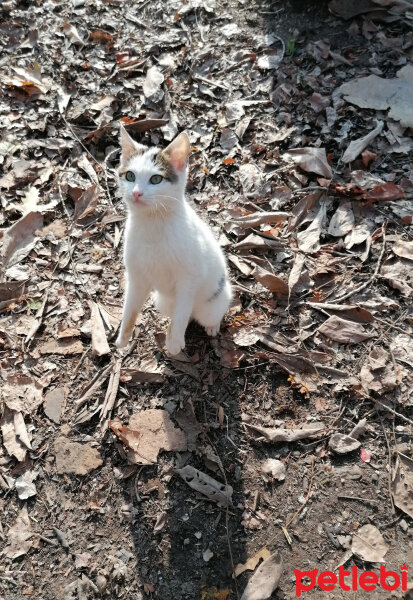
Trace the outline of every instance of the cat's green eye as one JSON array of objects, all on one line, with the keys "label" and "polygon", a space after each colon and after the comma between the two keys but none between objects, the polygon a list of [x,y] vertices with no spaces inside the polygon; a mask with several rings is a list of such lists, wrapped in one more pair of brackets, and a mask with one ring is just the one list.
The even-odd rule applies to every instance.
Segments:
[{"label": "cat's green eye", "polygon": [[163,178],[160,174],[156,174],[152,176],[151,176],[150,180],[149,180],[151,184],[156,184],[154,185],[161,183],[161,182],[163,179]]},{"label": "cat's green eye", "polygon": [[127,171],[125,175],[125,179],[130,182],[134,182],[135,180],[135,174],[131,171]]}]

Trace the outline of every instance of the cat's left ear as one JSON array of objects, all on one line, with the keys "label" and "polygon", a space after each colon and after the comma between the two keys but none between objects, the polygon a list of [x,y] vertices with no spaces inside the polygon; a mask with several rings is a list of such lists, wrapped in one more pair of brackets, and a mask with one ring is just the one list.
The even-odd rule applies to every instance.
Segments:
[{"label": "cat's left ear", "polygon": [[184,131],[175,138],[163,152],[163,153],[168,159],[169,163],[173,166],[176,171],[180,171],[184,169],[188,161],[189,155],[191,151],[191,148],[188,136]]},{"label": "cat's left ear", "polygon": [[127,163],[130,159],[138,154],[143,153],[146,147],[136,142],[130,137],[125,128],[122,125],[120,129],[121,133],[121,163],[123,164]]}]

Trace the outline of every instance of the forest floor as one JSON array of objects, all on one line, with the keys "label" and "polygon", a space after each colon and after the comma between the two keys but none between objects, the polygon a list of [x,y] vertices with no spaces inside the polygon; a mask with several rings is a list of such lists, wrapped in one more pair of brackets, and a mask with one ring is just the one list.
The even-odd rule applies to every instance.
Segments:
[{"label": "forest floor", "polygon": [[[289,600],[297,597],[301,571],[371,570],[380,577],[380,565],[400,576],[403,563],[413,565],[413,385],[413,188],[412,139],[413,55],[412,6],[405,0],[336,1],[218,0],[71,0],[1,1],[0,6],[0,193],[0,598],[52,600],[130,599],[189,600]],[[115,171],[119,156],[119,126],[122,122],[137,141],[163,147],[184,129],[193,144],[187,198],[216,233],[227,256],[236,297],[217,338],[212,341],[196,323],[188,327],[185,352],[171,360],[164,352],[165,319],[160,320],[149,300],[138,321],[132,345],[120,354],[113,345],[121,315],[124,286],[122,255],[125,207],[117,193]],[[321,592],[320,581],[308,581],[302,598],[408,598],[403,589],[364,591],[358,583]]]}]

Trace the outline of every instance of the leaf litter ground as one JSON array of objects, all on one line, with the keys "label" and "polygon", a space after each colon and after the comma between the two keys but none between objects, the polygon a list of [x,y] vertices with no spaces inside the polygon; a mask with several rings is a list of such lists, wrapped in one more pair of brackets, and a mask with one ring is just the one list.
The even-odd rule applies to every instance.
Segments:
[{"label": "leaf litter ground", "polygon": [[[148,1],[125,4],[116,0],[30,3],[12,0],[2,3],[0,76],[1,82],[0,344],[1,376],[0,405],[0,535],[1,541],[0,596],[19,599],[157,598],[162,599],[295,598],[293,569],[379,568],[381,560],[394,569],[410,561],[413,510],[412,423],[412,202],[413,188],[411,120],[412,50],[411,12],[402,1],[280,2]],[[163,145],[185,128],[193,146],[187,197],[215,230],[227,254],[236,296],[218,339],[210,340],[196,324],[188,329],[186,352],[173,361],[163,353],[165,325],[147,303],[128,351],[120,356],[113,351],[113,339],[120,320],[123,289],[121,254],[125,209],[117,196],[114,170],[119,154],[119,122],[139,141]],[[319,599],[319,589],[306,596]]]}]

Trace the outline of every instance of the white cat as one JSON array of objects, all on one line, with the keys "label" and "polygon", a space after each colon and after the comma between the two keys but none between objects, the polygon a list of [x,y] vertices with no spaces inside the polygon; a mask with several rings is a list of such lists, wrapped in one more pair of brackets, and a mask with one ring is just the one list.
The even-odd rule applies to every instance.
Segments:
[{"label": "white cat", "polygon": [[126,271],[126,291],[122,322],[116,344],[118,348],[124,347],[130,339],[137,316],[151,291],[155,291],[155,303],[160,312],[172,319],[166,335],[166,349],[170,355],[177,355],[185,346],[185,332],[190,319],[196,319],[212,337],[219,331],[221,321],[229,306],[232,294],[223,252],[208,226],[203,222],[185,200],[185,188],[187,179],[190,144],[186,134],[182,133],[175,138],[166,149],[148,148],[135,142],[122,127],[121,134],[121,162],[119,170],[119,187],[129,209],[125,232],[124,260]]}]

